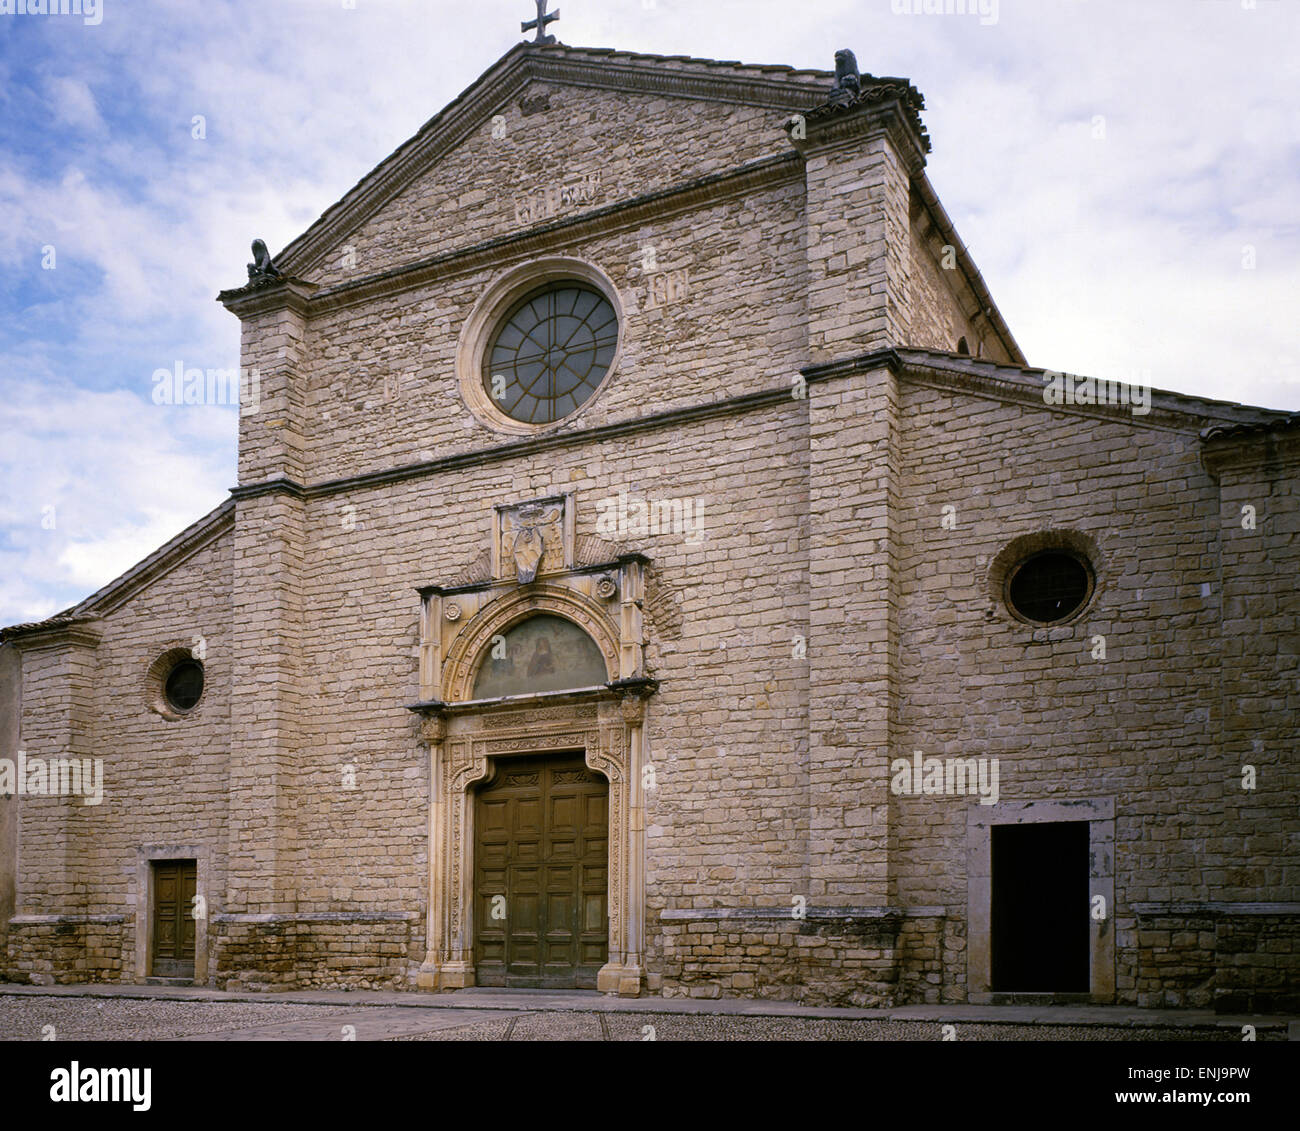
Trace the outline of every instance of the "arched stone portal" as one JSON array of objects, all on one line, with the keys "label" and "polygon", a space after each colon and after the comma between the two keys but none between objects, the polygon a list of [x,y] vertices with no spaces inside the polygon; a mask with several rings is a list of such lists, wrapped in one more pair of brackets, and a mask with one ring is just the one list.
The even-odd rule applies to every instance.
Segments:
[{"label": "arched stone portal", "polygon": [[[489,777],[490,763],[567,750],[581,751],[585,764],[608,780],[608,960],[597,975],[598,990],[636,996],[644,981],[644,831],[641,771],[644,760],[644,701],[658,686],[643,673],[640,617],[645,559],[633,553],[596,567],[561,570],[561,575],[522,586],[500,579],[452,589],[422,589],[421,648],[421,701],[411,707],[423,717],[421,735],[430,750],[429,871],[428,948],[417,983],[428,990],[476,985],[473,957],[474,923],[473,786]],[[470,698],[479,666],[496,638],[538,613],[562,617],[587,632],[605,660],[607,680],[599,686],[476,700]]]}]

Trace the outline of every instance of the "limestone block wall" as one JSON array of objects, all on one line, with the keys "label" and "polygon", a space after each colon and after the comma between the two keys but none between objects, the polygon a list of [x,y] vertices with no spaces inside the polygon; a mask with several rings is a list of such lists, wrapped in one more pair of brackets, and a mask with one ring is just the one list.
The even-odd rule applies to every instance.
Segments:
[{"label": "limestone block wall", "polygon": [[134,980],[130,974],[135,940],[127,916],[120,914],[80,914],[63,916],[16,916],[11,923],[4,968],[0,972],[0,981],[13,981],[34,985],[109,983]]},{"label": "limestone block wall", "polygon": [[[802,403],[792,399],[764,410],[554,451],[545,459],[497,459],[450,475],[327,496],[311,505],[304,582],[302,738],[295,799],[299,851],[296,867],[299,912],[418,910],[420,938],[427,905],[427,756],[407,704],[417,700],[417,585],[454,582],[489,544],[493,503],[575,491],[578,537],[647,553],[652,562],[647,663],[663,686],[646,709],[647,757],[656,767],[656,788],[646,796],[647,886],[652,954],[656,947],[656,910],[666,906],[721,906],[755,902],[785,907],[806,886],[802,836],[806,799],[803,665],[793,658],[806,616],[804,578],[806,442]],[[682,499],[699,508],[703,539],[688,530],[602,534],[597,522],[622,493],[649,500]]]},{"label": "limestone block wall", "polygon": [[[1210,727],[1217,708],[1215,642],[1220,607],[1214,489],[1200,465],[1196,436],[974,399],[911,383],[905,385],[902,438],[899,732],[892,756],[998,757],[1003,801],[1106,795],[1116,797],[1116,863],[1124,900],[1208,897],[1197,860],[1197,840],[1223,819],[1222,785]],[[1049,530],[1076,530],[1096,544],[1098,594],[1081,619],[1058,628],[1036,628],[1015,619],[991,590],[990,568],[997,554],[1018,538]],[[899,898],[952,905],[964,903],[964,798],[898,797],[893,872]],[[1105,637],[1105,659],[1094,658],[1097,636]],[[954,507],[955,529],[944,525],[945,507]]]},{"label": "limestone block wall", "polygon": [[[528,223],[625,200],[790,150],[782,127],[786,112],[762,107],[710,104],[704,113],[695,99],[558,86],[534,80],[498,108],[500,123],[487,118],[458,146],[344,240],[344,246],[294,268],[296,274],[326,286],[349,281],[421,258],[464,248],[522,225],[515,205],[529,206],[541,212]],[[547,189],[577,191],[581,194],[547,214],[544,194]],[[792,89],[789,112],[808,108],[808,96]],[[519,103],[545,101],[548,109],[527,113]]]},{"label": "limestone block wall", "polygon": [[902,1002],[939,1002],[946,968],[961,945],[961,923],[948,924],[931,909],[881,911],[877,914],[812,914],[799,920],[789,913],[733,914],[707,918],[704,912],[663,918],[662,968],[653,976],[653,985],[667,997],[751,997],[863,1008],[885,1007]]},{"label": "limestone block wall", "polygon": [[218,915],[213,924],[218,962],[210,980],[218,988],[233,991],[275,991],[308,988],[399,990],[409,988],[409,970],[424,957],[423,921],[414,912],[366,913],[337,912],[305,913],[272,921],[254,922],[236,916]]},{"label": "limestone block wall", "polygon": [[1226,899],[1256,899],[1261,888],[1275,893],[1274,899],[1300,901],[1300,822],[1295,801],[1300,794],[1300,759],[1296,757],[1297,713],[1300,709],[1300,589],[1294,581],[1300,572],[1300,457],[1294,438],[1263,435],[1241,444],[1238,451],[1212,450],[1206,462],[1217,477],[1223,598],[1221,718],[1224,774],[1230,784],[1224,796],[1233,820],[1210,846],[1208,881],[1220,885]]},{"label": "limestone block wall", "polygon": [[[600,267],[617,288],[625,313],[621,362],[602,392],[558,431],[572,431],[793,383],[806,358],[802,183],[796,178],[758,193],[710,203],[642,225],[616,230],[554,249]],[[501,254],[488,265],[459,269],[433,283],[367,303],[324,312],[310,324],[310,379],[305,383],[305,431],[310,454],[305,474],[311,482],[405,465],[496,445],[510,439],[479,421],[463,404],[456,372],[456,355],[465,321],[488,286],[504,272],[535,257],[535,250]],[[684,282],[685,296],[658,306],[652,280],[667,273]],[[270,428],[275,415],[260,414],[243,419],[242,435],[254,438]],[[646,248],[653,248],[655,269],[647,272]]]},{"label": "limestone block wall", "polygon": [[[89,806],[76,797],[17,797],[20,826],[16,915],[10,929],[6,976],[20,980],[58,970],[70,975],[63,980],[134,980],[137,915],[144,916],[146,893],[139,891],[137,849],[148,845],[201,843],[210,849],[213,883],[205,895],[213,908],[220,908],[224,876],[229,751],[229,710],[232,674],[230,591],[231,548],[228,537],[216,539],[94,623],[100,641],[79,663],[86,671],[80,682],[66,673],[76,649],[24,647],[22,744],[28,756],[48,758],[72,751],[102,760],[103,801]],[[175,647],[202,648],[206,682],[200,705],[179,721],[169,721],[151,711],[147,670],[161,654]],[[83,739],[69,739],[65,699],[78,689],[85,697]]]},{"label": "limestone block wall", "polygon": [[[1290,534],[1268,552],[1265,539],[1235,557],[1224,548],[1237,534],[1221,516],[1217,486],[1202,465],[1197,434],[1047,413],[1040,408],[971,400],[941,389],[906,382],[902,451],[899,729],[893,756],[997,757],[1002,801],[1113,797],[1115,806],[1116,989],[1123,1002],[1208,1004],[1233,969],[1256,962],[1262,971],[1247,978],[1275,988],[1283,965],[1294,975],[1295,917],[1274,923],[1270,946],[1287,937],[1290,957],[1224,958],[1222,925],[1159,915],[1152,926],[1133,906],[1236,900],[1295,900],[1288,869],[1298,822],[1268,792],[1242,793],[1239,768],[1222,744],[1225,722],[1231,730],[1227,634],[1232,633],[1234,590],[1249,589],[1268,626],[1236,654],[1257,656],[1238,713],[1250,718],[1248,745],[1269,769],[1273,786],[1296,792],[1281,733],[1295,716],[1285,672],[1288,623],[1275,604]],[[1014,620],[991,590],[990,565],[1012,539],[1052,529],[1078,530],[1097,546],[1098,594],[1083,618],[1064,627],[1037,629]],[[898,901],[942,904],[961,917],[968,877],[959,829],[967,797],[897,797],[891,807],[891,870]],[[1289,511],[1275,484],[1270,493],[1285,533]],[[955,528],[943,525],[944,506],[955,507]],[[1105,660],[1095,655],[1104,636]]]},{"label": "limestone block wall", "polygon": [[[909,278],[911,317],[908,345],[948,352],[958,352],[958,341],[964,337],[971,355],[976,356],[981,334],[972,323],[955,292],[958,273],[955,267],[945,268],[944,263],[956,263],[955,253],[947,255],[937,232],[922,236],[918,201],[913,197],[911,222],[908,233],[911,267]],[[993,340],[988,343],[990,356],[1005,361],[1005,351]]]}]

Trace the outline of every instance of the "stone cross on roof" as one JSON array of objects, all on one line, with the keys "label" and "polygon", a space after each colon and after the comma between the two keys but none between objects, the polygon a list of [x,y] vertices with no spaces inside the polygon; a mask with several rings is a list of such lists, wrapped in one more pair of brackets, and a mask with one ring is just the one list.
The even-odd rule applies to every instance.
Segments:
[{"label": "stone cross on roof", "polygon": [[548,14],[546,10],[549,0],[535,0],[537,11],[537,18],[521,23],[521,30],[526,31],[536,28],[536,36],[534,42],[540,44],[548,44],[556,41],[554,36],[546,34],[546,26],[561,17],[559,10]]}]

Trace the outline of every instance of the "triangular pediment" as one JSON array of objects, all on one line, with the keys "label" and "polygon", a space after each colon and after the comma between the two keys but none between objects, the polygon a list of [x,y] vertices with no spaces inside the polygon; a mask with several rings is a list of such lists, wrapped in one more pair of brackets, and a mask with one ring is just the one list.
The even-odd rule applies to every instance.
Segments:
[{"label": "triangular pediment", "polygon": [[275,258],[281,271],[328,287],[545,222],[560,214],[597,207],[791,149],[780,125],[789,114],[823,102],[834,78],[830,72],[551,45],[520,44],[511,50],[368,175]]}]

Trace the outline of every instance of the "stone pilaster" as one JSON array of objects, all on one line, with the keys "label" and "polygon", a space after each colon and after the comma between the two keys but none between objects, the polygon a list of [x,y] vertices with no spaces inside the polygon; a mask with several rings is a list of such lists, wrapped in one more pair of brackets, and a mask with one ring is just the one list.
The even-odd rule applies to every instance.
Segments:
[{"label": "stone pilaster", "polygon": [[922,139],[895,103],[860,105],[830,117],[806,121],[790,135],[805,159],[808,284],[808,350],[812,364],[826,363],[880,348],[903,346],[909,342],[911,317],[909,213],[911,175],[925,165]]},{"label": "stone pilaster", "polygon": [[426,715],[421,724],[421,737],[429,751],[428,859],[429,863],[429,891],[425,958],[417,974],[417,984],[421,989],[432,990],[445,986],[445,979],[440,981],[441,959],[446,950],[445,928],[446,914],[442,904],[446,897],[447,887],[445,841],[446,815],[444,743],[447,733],[447,725],[444,716],[435,713]]},{"label": "stone pilaster", "polygon": [[[16,884],[18,865],[18,808],[16,796],[0,797],[0,966],[4,963],[9,920],[15,910]],[[0,758],[16,763],[20,742],[20,724],[22,693],[22,672],[21,653],[11,645],[0,645]]]},{"label": "stone pilaster", "polygon": [[[27,778],[14,798],[0,804],[16,807],[16,849],[29,864],[23,869],[24,880],[14,896],[17,914],[84,915],[87,895],[83,860],[99,805],[87,805],[82,796],[58,793],[59,760],[93,759],[98,753],[94,744],[96,651],[101,634],[92,617],[51,626],[13,641],[22,654],[18,670],[24,683],[16,698],[21,707],[17,725],[9,728],[18,748],[13,755]],[[103,759],[104,799],[111,804],[114,766],[112,758]],[[44,764],[48,794],[31,793],[33,767]],[[67,784],[75,785],[69,772]]]},{"label": "stone pilaster", "polygon": [[879,905],[888,900],[888,768],[895,697],[897,540],[898,386],[890,355],[809,371],[810,500],[809,561],[809,902],[823,906]]},{"label": "stone pilaster", "polygon": [[1223,900],[1300,901],[1300,874],[1293,868],[1297,797],[1300,793],[1300,771],[1295,754],[1295,721],[1300,710],[1300,670],[1296,647],[1300,637],[1300,606],[1295,597],[1295,579],[1300,572],[1300,500],[1296,472],[1300,465],[1300,431],[1294,425],[1271,430],[1262,427],[1210,437],[1202,453],[1206,467],[1218,481],[1220,505],[1219,543],[1222,598],[1221,646],[1222,690],[1219,712],[1222,731],[1219,779],[1225,814],[1220,833],[1207,839],[1208,854],[1202,864],[1207,893]]},{"label": "stone pilaster", "polygon": [[219,299],[241,319],[242,392],[236,520],[233,533],[232,644],[229,865],[225,908],[231,931],[255,968],[264,945],[256,939],[256,916],[296,911],[297,834],[294,811],[302,715],[302,639],[306,612],[302,595],[302,558],[305,548],[305,505],[300,487],[307,475],[303,445],[306,372],[307,301],[314,287],[286,278],[273,284],[224,292]]},{"label": "stone pilaster", "polygon": [[223,292],[221,299],[227,307],[241,318],[241,396],[239,450],[239,482],[245,486],[283,477],[301,484],[308,473],[304,443],[307,348],[307,301],[313,288],[294,279],[260,289]]},{"label": "stone pilaster", "polygon": [[229,856],[228,887],[225,910],[231,914],[287,913],[295,910],[296,839],[294,797],[302,720],[302,637],[305,612],[301,588],[304,529],[303,501],[292,492],[278,491],[239,500],[234,533],[232,602],[233,646],[231,703]]}]

